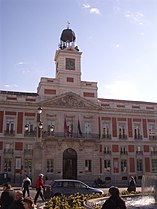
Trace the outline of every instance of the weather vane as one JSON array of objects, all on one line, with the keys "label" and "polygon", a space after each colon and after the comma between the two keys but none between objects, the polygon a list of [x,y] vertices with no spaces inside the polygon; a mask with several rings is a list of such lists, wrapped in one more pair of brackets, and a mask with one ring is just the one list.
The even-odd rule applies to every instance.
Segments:
[{"label": "weather vane", "polygon": [[69,29],[70,22],[68,20],[67,23],[68,24],[67,27]]}]

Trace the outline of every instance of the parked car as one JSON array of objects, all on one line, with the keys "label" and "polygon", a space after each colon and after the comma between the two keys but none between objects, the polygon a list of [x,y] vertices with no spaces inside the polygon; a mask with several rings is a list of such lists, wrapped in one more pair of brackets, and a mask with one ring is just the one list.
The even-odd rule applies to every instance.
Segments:
[{"label": "parked car", "polygon": [[45,185],[46,187],[50,186],[51,194],[51,196],[56,196],[65,195],[67,196],[75,193],[86,194],[93,194],[91,193],[103,194],[104,192],[102,190],[88,186],[88,185],[78,180],[64,179],[57,179],[59,180],[54,180],[52,184],[50,185]]}]

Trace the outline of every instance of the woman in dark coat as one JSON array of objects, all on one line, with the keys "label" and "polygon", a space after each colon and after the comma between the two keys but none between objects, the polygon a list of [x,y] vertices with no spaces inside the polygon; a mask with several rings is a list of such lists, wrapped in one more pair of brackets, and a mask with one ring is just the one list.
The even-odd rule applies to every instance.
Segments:
[{"label": "woman in dark coat", "polygon": [[105,202],[102,207],[102,209],[126,209],[126,206],[124,200],[120,197],[119,193],[119,189],[116,187],[112,186],[111,188],[110,186],[109,193],[111,195]]},{"label": "woman in dark coat", "polygon": [[14,191],[9,183],[7,183],[3,185],[3,191],[0,198],[0,203],[1,207],[0,208],[3,209],[8,209],[15,199],[15,191]]}]

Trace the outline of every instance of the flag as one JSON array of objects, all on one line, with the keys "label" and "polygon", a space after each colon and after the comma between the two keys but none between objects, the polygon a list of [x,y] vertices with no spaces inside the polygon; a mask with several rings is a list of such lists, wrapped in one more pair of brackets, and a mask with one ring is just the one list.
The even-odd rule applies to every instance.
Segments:
[{"label": "flag", "polygon": [[64,134],[67,134],[67,127],[66,118],[64,118]]},{"label": "flag", "polygon": [[81,136],[82,134],[81,127],[80,126],[80,122],[78,118],[78,132]]}]

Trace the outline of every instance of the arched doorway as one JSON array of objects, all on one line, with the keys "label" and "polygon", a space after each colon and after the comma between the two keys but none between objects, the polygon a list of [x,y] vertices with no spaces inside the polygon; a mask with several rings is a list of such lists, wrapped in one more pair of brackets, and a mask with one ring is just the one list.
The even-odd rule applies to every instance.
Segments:
[{"label": "arched doorway", "polygon": [[75,150],[71,148],[69,148],[65,150],[63,154],[63,178],[66,179],[77,179],[77,154]]}]

